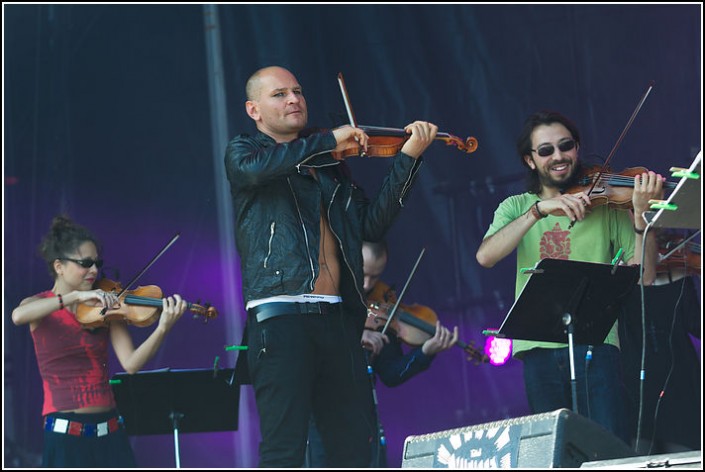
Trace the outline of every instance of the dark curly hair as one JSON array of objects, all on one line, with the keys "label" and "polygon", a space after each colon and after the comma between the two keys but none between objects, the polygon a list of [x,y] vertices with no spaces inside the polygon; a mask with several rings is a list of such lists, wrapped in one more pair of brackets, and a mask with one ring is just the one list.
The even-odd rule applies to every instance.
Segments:
[{"label": "dark curly hair", "polygon": [[578,146],[580,142],[580,134],[576,125],[568,118],[558,112],[549,110],[542,110],[530,115],[525,121],[521,132],[516,143],[516,148],[522,164],[530,170],[527,176],[527,191],[531,193],[538,194],[541,189],[537,170],[530,168],[524,158],[525,155],[530,155],[532,151],[531,136],[534,130],[539,126],[546,125],[550,125],[554,123],[559,123],[566,127]]},{"label": "dark curly hair", "polygon": [[67,215],[59,215],[53,219],[50,230],[45,236],[38,249],[41,256],[46,262],[49,274],[52,278],[56,278],[57,274],[54,268],[54,261],[65,257],[69,254],[77,251],[80,245],[86,242],[91,242],[95,244],[97,249],[100,251],[100,244],[90,231],[84,227],[75,223]]}]

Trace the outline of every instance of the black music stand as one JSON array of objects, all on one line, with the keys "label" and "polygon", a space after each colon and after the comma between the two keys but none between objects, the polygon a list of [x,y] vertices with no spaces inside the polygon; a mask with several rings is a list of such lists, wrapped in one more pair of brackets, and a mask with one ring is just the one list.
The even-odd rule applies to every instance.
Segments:
[{"label": "black music stand", "polygon": [[131,435],[174,434],[176,468],[180,467],[178,433],[227,431],[238,430],[239,384],[232,384],[233,369],[208,369],[176,370],[168,369],[140,372],[135,374],[117,373],[112,377],[111,382],[118,409],[125,422],[126,432]]},{"label": "black music stand", "polygon": [[601,345],[618,317],[621,301],[639,280],[639,267],[546,258],[540,261],[529,272],[529,279],[497,332],[492,334],[498,337],[569,344],[573,409],[578,414],[573,343],[592,345]]}]

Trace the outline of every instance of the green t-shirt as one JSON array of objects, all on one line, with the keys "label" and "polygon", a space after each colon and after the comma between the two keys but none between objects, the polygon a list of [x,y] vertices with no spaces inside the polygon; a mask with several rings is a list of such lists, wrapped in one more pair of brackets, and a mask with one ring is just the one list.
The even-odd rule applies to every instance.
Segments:
[{"label": "green t-shirt", "polygon": [[[551,215],[536,222],[521,240],[517,248],[517,269],[515,294],[517,298],[530,276],[519,273],[519,269],[532,267],[543,258],[564,259],[588,262],[611,263],[620,248],[624,249],[623,260],[627,261],[634,256],[635,237],[632,220],[627,211],[611,209],[606,205],[593,207],[591,212],[584,220],[577,222],[569,230],[570,220],[567,216],[555,216]],[[500,204],[495,212],[493,221],[484,238],[492,235],[528,211],[540,197],[529,192],[509,197]],[[518,340],[513,340],[513,354],[517,358],[519,353],[536,347],[553,348],[563,347],[567,344]],[[619,347],[616,322],[603,342]]]}]

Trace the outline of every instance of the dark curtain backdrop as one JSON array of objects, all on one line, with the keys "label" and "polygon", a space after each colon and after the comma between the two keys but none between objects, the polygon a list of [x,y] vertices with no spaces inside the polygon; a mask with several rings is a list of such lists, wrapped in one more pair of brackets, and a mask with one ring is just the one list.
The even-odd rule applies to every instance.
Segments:
[{"label": "dark curtain backdrop", "polygon": [[[401,290],[422,247],[427,250],[404,298],[431,307],[446,326],[459,326],[463,341],[484,344],[483,329],[499,327],[513,300],[515,262],[513,256],[487,271],[473,258],[499,201],[523,190],[523,171],[513,143],[526,116],[541,108],[556,109],[573,118],[582,131],[582,157],[606,158],[651,80],[656,84],[613,159],[613,170],[642,165],[666,175],[671,166],[688,167],[702,145],[702,5],[219,5],[229,136],[256,129],[244,111],[244,82],[255,69],[276,64],[289,68],[304,86],[312,126],[333,127],[347,121],[336,75],[343,72],[358,123],[399,128],[417,119],[433,121],[446,133],[479,140],[478,152],[467,155],[438,141],[428,149],[418,183],[389,238],[391,261],[383,279]],[[223,268],[239,263],[220,256],[219,221],[231,217],[218,210],[215,183],[223,177],[222,159],[214,165],[203,5],[14,5],[4,5],[3,271],[4,435],[5,466],[34,467],[41,450],[41,385],[28,326],[13,326],[10,312],[25,297],[52,286],[36,248],[55,214],[64,212],[95,231],[104,244],[105,276],[127,282],[178,232],[181,237],[139,282],[220,307],[226,293],[242,289],[222,283]],[[430,370],[398,388],[378,387],[381,418],[388,437],[390,466],[399,467],[405,437],[528,414],[520,361],[498,366],[472,364],[458,348],[439,355]],[[236,356],[223,347],[240,342],[239,334],[226,329],[226,319],[244,319],[242,307],[205,324],[184,316],[146,369],[233,367]],[[239,431],[180,435],[182,467],[255,467],[259,432],[251,387],[242,387]],[[145,467],[174,467],[173,436],[133,436],[139,464]],[[383,159],[349,159],[358,182],[373,196],[390,164]],[[132,329],[137,343],[153,328]],[[110,373],[123,370],[113,358]]]}]

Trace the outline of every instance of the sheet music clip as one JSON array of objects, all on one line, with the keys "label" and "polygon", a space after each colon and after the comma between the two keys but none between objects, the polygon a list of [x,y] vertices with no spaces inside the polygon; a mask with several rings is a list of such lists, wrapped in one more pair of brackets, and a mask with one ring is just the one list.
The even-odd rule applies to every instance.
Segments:
[{"label": "sheet music clip", "polygon": [[614,275],[619,265],[623,259],[623,252],[624,252],[622,248],[620,248],[617,254],[611,263],[612,265],[611,275]]},{"label": "sheet music clip", "polygon": [[521,270],[520,268],[520,273],[525,274],[538,274],[543,273],[543,269],[527,268],[522,268]]}]

